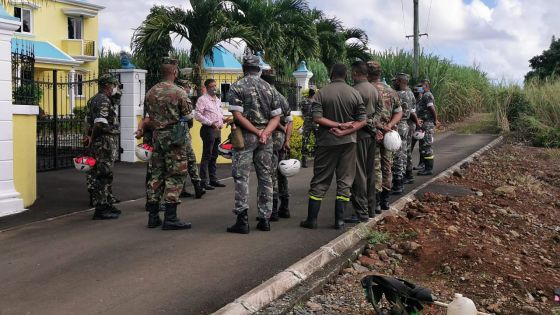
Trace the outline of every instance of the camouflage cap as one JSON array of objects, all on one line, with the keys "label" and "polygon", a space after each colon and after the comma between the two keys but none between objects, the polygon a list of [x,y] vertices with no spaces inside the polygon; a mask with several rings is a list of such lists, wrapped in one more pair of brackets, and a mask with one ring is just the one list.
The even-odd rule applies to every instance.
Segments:
[{"label": "camouflage cap", "polygon": [[162,60],[162,64],[178,65],[178,60],[174,58],[170,57],[164,57]]},{"label": "camouflage cap", "polygon": [[256,67],[260,67],[260,58],[252,54],[248,54],[243,57],[243,66],[249,66]]},{"label": "camouflage cap", "polygon": [[176,81],[177,85],[181,86],[181,87],[185,88],[189,87],[190,89],[191,85],[190,82],[187,80],[181,79]]},{"label": "camouflage cap", "polygon": [[367,62],[368,70],[372,71],[381,72],[381,64],[379,62],[375,61],[369,61]]},{"label": "camouflage cap", "polygon": [[431,84],[430,80],[426,78],[422,80],[421,79],[421,83],[424,83]]},{"label": "camouflage cap", "polygon": [[102,86],[113,85],[119,85],[119,81],[111,74],[102,74],[98,79],[98,84]]},{"label": "camouflage cap", "polygon": [[409,75],[405,73],[398,73],[396,77],[397,80],[409,81],[410,79]]}]

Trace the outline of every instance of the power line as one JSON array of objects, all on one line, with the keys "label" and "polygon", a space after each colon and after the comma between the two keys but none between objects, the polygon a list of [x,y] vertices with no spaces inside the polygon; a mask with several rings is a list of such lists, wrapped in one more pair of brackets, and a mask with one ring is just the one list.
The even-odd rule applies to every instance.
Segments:
[{"label": "power line", "polygon": [[405,18],[404,7],[403,0],[401,0],[402,17],[403,23],[403,32],[406,38],[407,31],[406,27]]},{"label": "power line", "polygon": [[431,12],[432,4],[432,0],[430,0],[430,4],[429,7],[427,20],[426,25],[426,33],[429,33],[430,22]]}]

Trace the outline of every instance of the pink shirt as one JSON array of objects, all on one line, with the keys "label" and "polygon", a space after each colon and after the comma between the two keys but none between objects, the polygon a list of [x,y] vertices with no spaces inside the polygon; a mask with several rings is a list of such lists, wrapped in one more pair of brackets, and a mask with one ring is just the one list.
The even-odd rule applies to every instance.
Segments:
[{"label": "pink shirt", "polygon": [[219,129],[223,126],[223,115],[220,98],[214,97],[207,94],[204,94],[197,100],[195,114],[195,119],[204,125],[211,126],[214,122]]}]

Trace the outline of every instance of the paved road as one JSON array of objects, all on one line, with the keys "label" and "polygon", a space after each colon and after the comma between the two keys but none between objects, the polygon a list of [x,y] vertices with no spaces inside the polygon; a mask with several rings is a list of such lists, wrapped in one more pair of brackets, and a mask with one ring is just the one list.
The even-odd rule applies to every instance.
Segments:
[{"label": "paved road", "polygon": [[[142,200],[122,204],[123,214],[119,220],[108,222],[90,221],[91,212],[79,213],[54,220],[39,222],[6,231],[0,234],[0,314],[206,314],[216,310],[323,245],[341,233],[330,228],[333,218],[334,195],[332,191],[324,202],[318,230],[299,229],[298,224],[306,215],[306,194],[312,170],[306,169],[290,181],[293,218],[273,224],[271,232],[252,231],[250,235],[234,235],[225,233],[225,228],[235,220],[231,210],[233,198],[232,181],[226,180],[227,187],[209,194],[203,200],[188,200],[180,206],[180,216],[192,221],[194,228],[189,231],[165,231],[145,228],[146,218]],[[486,135],[451,135],[438,136],[435,145],[437,156],[436,171],[441,171],[490,142],[495,137]],[[254,206],[256,202],[253,197],[251,217],[255,216]],[[415,183],[421,184],[426,178]]]}]

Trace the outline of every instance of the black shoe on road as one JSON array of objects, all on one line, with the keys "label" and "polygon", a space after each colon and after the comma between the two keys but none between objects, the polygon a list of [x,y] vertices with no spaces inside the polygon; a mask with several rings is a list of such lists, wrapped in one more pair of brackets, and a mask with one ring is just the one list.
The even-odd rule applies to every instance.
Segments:
[{"label": "black shoe on road", "polygon": [[214,190],[215,188],[213,186],[209,185],[204,185],[203,188],[208,191],[209,190]]},{"label": "black shoe on road", "polygon": [[256,227],[258,230],[265,231],[270,231],[270,224],[269,220],[268,220],[264,218],[259,218],[259,222]]},{"label": "black shoe on road", "polygon": [[344,222],[347,223],[352,224],[356,224],[369,221],[369,218],[361,218],[356,215],[352,215],[352,216],[345,218],[344,217]]},{"label": "black shoe on road", "polygon": [[211,181],[210,184],[210,186],[221,188],[226,187],[226,185],[221,183],[218,181]]},{"label": "black shoe on road", "polygon": [[180,197],[183,198],[189,198],[194,196],[193,194],[185,190],[182,193],[181,191]]},{"label": "black shoe on road", "polygon": [[113,213],[109,207],[105,207],[107,208],[100,209],[96,209],[94,212],[92,219],[95,220],[103,220],[118,219],[119,217],[119,215],[115,213]]}]

